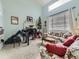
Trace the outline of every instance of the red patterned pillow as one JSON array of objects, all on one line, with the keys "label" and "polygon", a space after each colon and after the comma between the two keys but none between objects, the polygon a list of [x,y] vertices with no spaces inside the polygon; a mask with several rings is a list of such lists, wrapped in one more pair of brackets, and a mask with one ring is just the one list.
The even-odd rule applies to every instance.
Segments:
[{"label": "red patterned pillow", "polygon": [[55,53],[57,55],[61,57],[63,57],[65,54],[67,50],[67,47],[62,44],[56,44]]},{"label": "red patterned pillow", "polygon": [[65,55],[67,48],[67,47],[61,44],[55,44],[51,45],[47,44],[46,47],[47,51],[50,53],[55,54],[61,57],[63,57]]},{"label": "red patterned pillow", "polygon": [[75,41],[78,36],[76,35],[74,35],[66,39],[65,40],[63,44],[64,45],[68,47]]},{"label": "red patterned pillow", "polygon": [[50,53],[54,53],[55,49],[55,44],[50,45],[52,44],[48,44],[45,46],[47,51]]}]

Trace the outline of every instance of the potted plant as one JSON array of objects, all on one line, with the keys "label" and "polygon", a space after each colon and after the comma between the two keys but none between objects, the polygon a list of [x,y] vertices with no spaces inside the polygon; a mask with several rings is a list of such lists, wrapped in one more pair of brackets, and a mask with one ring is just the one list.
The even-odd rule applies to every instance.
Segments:
[{"label": "potted plant", "polygon": [[37,29],[39,29],[39,33],[42,27],[41,18],[41,17],[39,17],[37,24]]},{"label": "potted plant", "polygon": [[42,27],[41,18],[40,16],[37,22],[37,28],[38,32],[37,30],[37,36],[40,38],[42,34],[41,31]]}]

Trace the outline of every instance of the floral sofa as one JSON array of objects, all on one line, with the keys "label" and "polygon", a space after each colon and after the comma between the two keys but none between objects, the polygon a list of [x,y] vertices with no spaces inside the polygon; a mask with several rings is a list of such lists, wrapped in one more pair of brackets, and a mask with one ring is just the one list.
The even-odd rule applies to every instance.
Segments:
[{"label": "floral sofa", "polygon": [[[68,57],[70,57],[74,59],[79,59],[78,53],[79,51],[79,41],[77,37],[76,40],[66,49],[68,49],[65,54],[64,59],[68,59]],[[42,46],[40,48],[40,54],[42,59],[58,59],[62,57],[60,57],[55,54],[51,57],[48,55],[50,55],[47,50],[46,47]],[[69,41],[72,42],[72,41],[73,40]],[[67,44],[69,44],[68,42]],[[67,41],[67,40],[66,39],[66,41]]]}]

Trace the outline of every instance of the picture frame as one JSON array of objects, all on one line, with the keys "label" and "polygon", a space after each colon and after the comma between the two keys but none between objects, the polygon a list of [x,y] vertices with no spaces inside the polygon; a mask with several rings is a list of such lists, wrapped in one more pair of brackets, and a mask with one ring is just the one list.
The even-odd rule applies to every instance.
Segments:
[{"label": "picture frame", "polygon": [[16,25],[20,24],[19,23],[19,21],[18,17],[14,16],[11,16],[11,24]]},{"label": "picture frame", "polygon": [[27,16],[27,21],[29,22],[33,22],[33,17],[29,16]]}]

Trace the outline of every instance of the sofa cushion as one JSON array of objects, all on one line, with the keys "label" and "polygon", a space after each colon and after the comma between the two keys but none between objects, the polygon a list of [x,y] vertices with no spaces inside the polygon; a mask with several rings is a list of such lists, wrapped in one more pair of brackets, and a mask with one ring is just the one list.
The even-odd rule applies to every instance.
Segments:
[{"label": "sofa cushion", "polygon": [[50,45],[48,44],[47,43],[46,48],[49,53],[55,54],[61,57],[63,57],[65,55],[67,48],[67,47],[61,44],[54,44]]},{"label": "sofa cushion", "polygon": [[56,44],[55,50],[55,54],[61,57],[63,57],[65,55],[67,48],[67,47],[62,44],[58,44],[60,43]]},{"label": "sofa cushion", "polygon": [[45,46],[47,51],[50,53],[54,53],[55,49],[55,44],[50,45],[52,44],[48,44]]},{"label": "sofa cushion", "polygon": [[73,35],[73,36],[68,37],[70,38],[65,39],[64,43],[62,44],[68,47],[75,41],[78,36],[77,35]]}]

